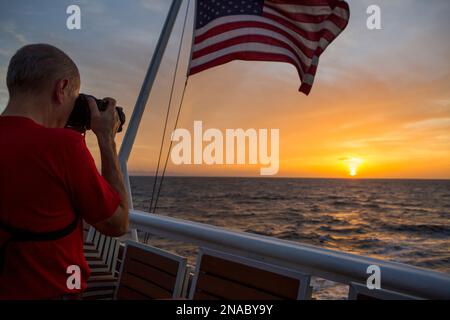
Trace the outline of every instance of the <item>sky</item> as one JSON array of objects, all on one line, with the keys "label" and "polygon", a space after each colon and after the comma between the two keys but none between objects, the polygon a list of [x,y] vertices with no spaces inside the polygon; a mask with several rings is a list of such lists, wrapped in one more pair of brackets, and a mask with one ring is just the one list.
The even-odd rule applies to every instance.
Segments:
[{"label": "sky", "polygon": [[[324,177],[341,178],[350,177],[351,166],[357,164],[357,178],[399,178],[450,179],[450,44],[448,40],[450,8],[449,0],[348,0],[351,12],[350,24],[322,56],[314,86],[310,95],[306,96],[298,92],[299,80],[295,68],[287,64],[237,61],[201,73],[189,78],[179,126],[192,131],[194,120],[202,120],[205,128],[230,129],[280,129],[280,177]],[[9,60],[16,50],[26,44],[43,42],[53,44],[68,53],[79,66],[82,79],[82,91],[99,97],[114,96],[130,117],[170,3],[166,0],[100,0],[96,1],[0,0],[0,113],[9,101],[5,80]],[[128,165],[131,174],[153,174],[158,157],[164,121],[187,1],[185,1],[150,97]],[[240,176],[258,176],[260,165],[202,166],[169,164],[168,173],[174,175]],[[191,42],[193,9],[191,5],[186,33],[182,47],[180,69],[177,75],[173,111],[170,115],[169,129],[173,127],[176,109],[184,83]],[[81,6],[82,30],[66,29],[66,9],[71,3]],[[382,13],[382,30],[370,30],[366,27],[367,7],[373,4],[379,5]],[[92,133],[87,136],[88,145],[99,164],[98,150]],[[117,137],[120,144],[123,134]]]}]

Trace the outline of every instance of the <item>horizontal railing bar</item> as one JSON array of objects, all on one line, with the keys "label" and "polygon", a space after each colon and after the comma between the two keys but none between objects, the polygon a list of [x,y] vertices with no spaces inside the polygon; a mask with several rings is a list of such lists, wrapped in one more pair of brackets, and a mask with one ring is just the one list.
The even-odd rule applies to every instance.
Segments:
[{"label": "horizontal railing bar", "polygon": [[381,270],[381,288],[428,299],[450,299],[450,276],[446,274],[398,263],[385,261],[336,251],[260,235],[229,230],[215,226],[164,216],[151,214],[133,209],[130,213],[130,221],[133,227],[145,232],[175,240],[180,240],[199,245],[206,245],[214,247],[226,248],[232,251],[247,252],[251,256],[257,256],[272,261],[278,261],[286,265],[295,266],[301,271],[330,280],[346,283],[355,282],[365,284],[369,275],[367,271],[368,266],[373,265],[379,266]]}]

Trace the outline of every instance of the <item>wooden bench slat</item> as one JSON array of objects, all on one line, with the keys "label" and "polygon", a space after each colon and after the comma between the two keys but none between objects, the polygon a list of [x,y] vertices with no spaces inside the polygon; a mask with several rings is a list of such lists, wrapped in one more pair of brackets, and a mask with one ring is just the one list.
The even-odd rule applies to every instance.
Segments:
[{"label": "wooden bench slat", "polygon": [[123,273],[121,281],[120,286],[125,286],[133,289],[150,298],[155,299],[168,299],[172,297],[172,293],[152,283],[128,273]]},{"label": "wooden bench slat", "polygon": [[128,288],[124,286],[120,286],[117,294],[117,298],[120,300],[150,300],[151,298],[147,296]]},{"label": "wooden bench slat", "polygon": [[84,253],[86,254],[90,253],[91,254],[99,254],[99,252],[96,248],[95,250],[95,247],[91,247],[85,246],[84,249]]},{"label": "wooden bench slat", "polygon": [[87,285],[89,288],[89,285],[103,284],[105,283],[109,284],[113,284],[117,285],[117,278],[112,276],[109,278],[101,279],[97,279],[91,282],[88,282]]},{"label": "wooden bench slat", "polygon": [[207,292],[201,291],[197,291],[194,296],[194,300],[220,300],[220,298],[209,294]]},{"label": "wooden bench slat", "polygon": [[112,276],[112,273],[110,272],[102,271],[98,271],[98,272],[94,270],[91,270],[91,276],[92,278],[102,276],[106,277],[107,276]]},{"label": "wooden bench slat", "polygon": [[83,296],[83,300],[90,301],[107,300],[113,300],[113,295],[112,291],[110,294],[109,292],[107,293],[98,295],[88,296],[90,295]]},{"label": "wooden bench slat", "polygon": [[83,293],[85,295],[90,295],[90,296],[103,293],[106,292],[110,293],[115,291],[116,287],[112,285],[108,286],[91,287],[87,288]]},{"label": "wooden bench slat", "polygon": [[85,258],[86,262],[90,265],[90,263],[101,263],[105,264],[103,260],[99,257],[96,257],[92,256],[93,257],[86,256]]},{"label": "wooden bench slat", "polygon": [[173,291],[176,281],[176,277],[167,273],[163,272],[148,265],[138,262],[134,260],[130,260],[124,267],[124,273],[128,273],[139,277],[145,279],[162,287],[169,291]]},{"label": "wooden bench slat", "polygon": [[126,259],[128,264],[128,259],[132,259],[165,271],[166,272],[175,276],[177,275],[179,263],[170,259],[157,254],[134,247],[128,245],[127,251],[127,255]]},{"label": "wooden bench slat", "polygon": [[300,280],[250,266],[224,259],[208,255],[203,255],[200,270],[209,274],[218,275],[222,278],[238,282],[250,287],[254,287],[271,293],[276,296],[280,296],[287,299],[297,299],[297,296],[300,285]]},{"label": "wooden bench slat", "polygon": [[[217,277],[209,274],[201,273],[198,277],[197,285],[196,290],[203,290],[210,293],[224,298],[230,300],[280,300],[281,297],[265,292],[252,288],[246,286],[240,283],[234,282]],[[265,281],[263,277],[259,281]]]}]

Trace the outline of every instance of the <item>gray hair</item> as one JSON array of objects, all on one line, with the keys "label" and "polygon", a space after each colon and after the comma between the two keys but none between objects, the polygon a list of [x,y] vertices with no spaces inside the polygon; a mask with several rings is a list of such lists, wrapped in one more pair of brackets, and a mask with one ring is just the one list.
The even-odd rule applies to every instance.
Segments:
[{"label": "gray hair", "polygon": [[7,86],[11,98],[18,93],[28,92],[37,93],[41,91],[58,79],[66,79],[70,80],[73,90],[80,85],[80,76],[77,66],[69,56],[59,49],[53,46],[46,44],[31,44],[23,47],[17,51],[10,61],[7,74]]}]

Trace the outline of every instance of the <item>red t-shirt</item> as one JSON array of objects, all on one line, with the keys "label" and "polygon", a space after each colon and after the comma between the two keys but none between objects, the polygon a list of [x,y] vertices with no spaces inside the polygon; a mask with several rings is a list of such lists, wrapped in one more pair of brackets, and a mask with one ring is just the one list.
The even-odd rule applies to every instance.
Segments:
[{"label": "red t-shirt", "polygon": [[82,135],[69,129],[56,129],[46,128],[25,117],[0,117],[0,221],[8,226],[33,232],[49,232],[63,229],[75,220],[75,212],[81,216],[78,228],[69,235],[56,241],[38,242],[10,243],[6,249],[4,269],[0,274],[0,299],[43,299],[56,298],[65,294],[78,292],[68,289],[66,282],[70,274],[66,273],[69,266],[76,265],[81,269],[82,291],[86,286],[86,281],[90,274],[83,252],[83,234],[82,219],[92,225],[112,216],[120,203],[120,196],[105,180],[99,173]]}]

